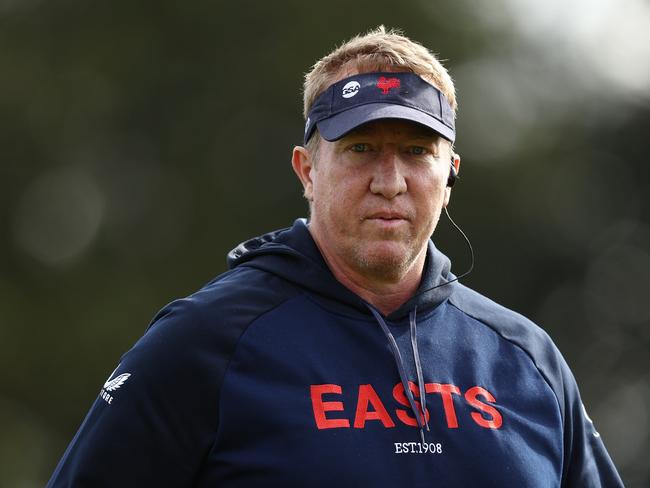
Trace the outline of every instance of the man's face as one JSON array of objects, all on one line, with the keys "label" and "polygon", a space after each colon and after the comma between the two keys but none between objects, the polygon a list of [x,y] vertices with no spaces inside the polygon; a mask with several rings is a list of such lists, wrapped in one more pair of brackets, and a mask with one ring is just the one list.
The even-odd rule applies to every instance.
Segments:
[{"label": "man's face", "polygon": [[428,239],[437,224],[442,207],[449,200],[449,190],[446,186],[451,158],[449,143],[428,129],[413,122],[394,120],[381,120],[366,124],[336,142],[321,140],[316,161],[309,172],[310,182],[305,188],[306,195],[312,200],[310,228],[325,255],[357,273],[372,279],[397,282],[419,258],[423,262]]}]

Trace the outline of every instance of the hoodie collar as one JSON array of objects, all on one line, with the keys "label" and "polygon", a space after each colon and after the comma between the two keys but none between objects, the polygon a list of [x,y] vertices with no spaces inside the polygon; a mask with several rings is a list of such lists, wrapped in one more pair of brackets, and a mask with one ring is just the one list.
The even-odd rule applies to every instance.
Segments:
[{"label": "hoodie collar", "polygon": [[[337,280],[329,269],[309,231],[306,219],[297,219],[292,227],[271,232],[244,242],[240,244],[228,254],[227,261],[230,269],[240,266],[254,267],[275,274],[308,290],[349,306],[368,315],[367,303]],[[387,316],[387,320],[398,320],[408,316],[410,311],[416,308],[421,312],[435,307],[447,299],[457,284],[456,282],[443,286],[455,277],[450,271],[450,260],[438,250],[429,239],[423,277],[416,293],[396,310]]]}]

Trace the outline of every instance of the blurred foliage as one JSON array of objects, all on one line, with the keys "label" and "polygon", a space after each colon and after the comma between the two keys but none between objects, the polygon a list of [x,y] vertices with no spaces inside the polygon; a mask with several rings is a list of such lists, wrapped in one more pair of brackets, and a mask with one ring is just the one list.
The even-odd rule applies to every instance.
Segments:
[{"label": "blurred foliage", "polygon": [[[458,151],[464,156],[460,184],[455,187],[451,212],[471,238],[477,253],[476,269],[465,283],[540,323],[556,341],[579,380],[584,400],[626,482],[632,486],[650,485],[650,471],[644,459],[648,444],[650,285],[650,173],[646,158],[650,120],[650,84],[645,88],[647,58],[634,58],[638,51],[616,47],[642,45],[648,38],[628,39],[638,31],[621,28],[627,34],[599,32],[612,37],[605,51],[584,36],[591,24],[578,24],[572,37],[572,21],[598,22],[594,16],[566,20],[557,8],[545,25],[523,0],[500,0],[489,11],[476,1],[393,1],[308,3],[293,1],[83,2],[76,1],[0,0],[0,343],[0,487],[43,486],[119,356],[135,342],[157,310],[173,298],[188,294],[225,269],[225,253],[243,239],[289,224],[307,210],[289,163],[291,147],[302,139],[301,81],[312,63],[346,38],[381,24],[398,27],[442,56],[456,80],[460,99]],[[434,239],[462,271],[469,265],[465,244],[443,219]],[[631,12],[630,22],[650,12],[631,0],[616,15]]]}]

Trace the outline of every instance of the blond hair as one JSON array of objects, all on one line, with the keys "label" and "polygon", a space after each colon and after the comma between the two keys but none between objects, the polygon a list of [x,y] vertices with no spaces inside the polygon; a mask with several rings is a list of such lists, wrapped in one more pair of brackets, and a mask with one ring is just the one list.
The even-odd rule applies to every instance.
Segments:
[{"label": "blond hair", "polygon": [[[317,62],[305,76],[303,87],[303,113],[305,120],[316,98],[332,84],[356,72],[363,73],[378,71],[409,71],[418,75],[439,89],[446,97],[455,115],[457,110],[455,88],[450,75],[435,55],[422,45],[404,36],[401,31],[394,29],[387,30],[381,25],[363,35],[358,35],[343,44]],[[316,160],[320,138],[317,129],[306,145],[309,152]]]},{"label": "blond hair", "polygon": [[454,84],[450,75],[434,54],[422,45],[407,38],[400,31],[392,29],[387,32],[384,26],[380,26],[364,35],[358,35],[343,44],[317,62],[305,76],[303,88],[303,111],[305,120],[315,99],[330,86],[355,70],[359,73],[388,70],[410,71],[418,75],[438,88],[445,95],[455,115],[457,106]]}]

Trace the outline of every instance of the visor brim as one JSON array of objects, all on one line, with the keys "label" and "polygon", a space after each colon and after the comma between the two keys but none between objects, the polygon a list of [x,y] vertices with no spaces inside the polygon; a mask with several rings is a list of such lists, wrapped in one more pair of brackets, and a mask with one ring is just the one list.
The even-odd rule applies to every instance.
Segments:
[{"label": "visor brim", "polygon": [[358,127],[369,122],[386,119],[408,120],[429,128],[447,140],[454,142],[455,136],[455,131],[433,116],[414,108],[402,105],[383,103],[371,103],[357,106],[320,121],[316,124],[320,134],[326,141],[336,141]]}]

